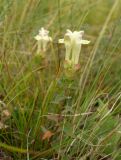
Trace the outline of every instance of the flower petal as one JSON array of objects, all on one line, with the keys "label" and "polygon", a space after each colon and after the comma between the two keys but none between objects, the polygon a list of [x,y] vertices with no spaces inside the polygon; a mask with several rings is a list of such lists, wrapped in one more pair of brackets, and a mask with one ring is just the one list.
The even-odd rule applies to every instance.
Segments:
[{"label": "flower petal", "polygon": [[58,43],[64,43],[64,39],[60,39],[59,38]]},{"label": "flower petal", "polygon": [[82,36],[84,33],[83,29],[82,31],[79,31],[79,32]]},{"label": "flower petal", "polygon": [[90,42],[91,41],[85,40],[81,40],[80,44],[89,44]]},{"label": "flower petal", "polygon": [[72,63],[76,65],[79,63],[79,59],[80,55],[81,47],[80,43],[75,43],[77,44],[73,45],[72,54]]},{"label": "flower petal", "polygon": [[69,29],[65,30],[68,32],[66,33],[72,34],[72,31]]},{"label": "flower petal", "polygon": [[38,35],[34,37],[37,41],[41,40],[41,36]]}]

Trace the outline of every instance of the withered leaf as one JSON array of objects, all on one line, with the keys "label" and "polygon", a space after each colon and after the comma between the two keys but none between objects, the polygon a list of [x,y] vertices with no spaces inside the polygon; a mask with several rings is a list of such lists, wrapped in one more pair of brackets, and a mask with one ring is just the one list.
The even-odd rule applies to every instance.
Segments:
[{"label": "withered leaf", "polygon": [[55,134],[51,132],[52,131],[47,130],[42,137],[42,140],[46,140],[46,138],[49,142],[50,138]]}]

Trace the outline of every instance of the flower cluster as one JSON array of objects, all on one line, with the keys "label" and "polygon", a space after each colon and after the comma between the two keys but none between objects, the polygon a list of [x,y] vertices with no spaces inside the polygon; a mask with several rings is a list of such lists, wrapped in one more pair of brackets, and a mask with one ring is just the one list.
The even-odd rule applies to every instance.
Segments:
[{"label": "flower cluster", "polygon": [[63,43],[65,44],[66,52],[65,57],[65,61],[67,64],[67,66],[71,66],[74,67],[79,64],[79,58],[82,44],[88,44],[91,42],[87,40],[83,40],[82,38],[84,33],[84,31],[75,31],[73,32],[69,30],[67,30],[66,35],[65,33],[64,39],[59,39],[59,43]]},{"label": "flower cluster", "polygon": [[[65,67],[67,68],[68,67],[74,68],[79,65],[79,60],[81,48],[82,45],[88,44],[91,42],[87,40],[83,40],[84,31],[76,31],[72,32],[72,31],[68,29],[63,39],[59,39],[59,43],[64,43],[65,45],[66,50],[65,59],[65,65],[66,63]],[[34,38],[38,41],[38,52],[36,53],[43,55],[42,53],[46,51],[48,42],[52,41],[52,39],[53,38],[49,37],[49,31],[48,31],[43,28],[40,29],[42,30],[40,30],[38,35]]]},{"label": "flower cluster", "polygon": [[39,34],[35,36],[35,38],[38,42],[38,47],[37,54],[40,54],[43,58],[44,56],[44,54],[42,54],[46,51],[48,43],[49,42],[53,41],[52,40],[51,36],[50,38],[49,35],[49,31],[44,29],[45,28],[41,28],[39,31]]}]

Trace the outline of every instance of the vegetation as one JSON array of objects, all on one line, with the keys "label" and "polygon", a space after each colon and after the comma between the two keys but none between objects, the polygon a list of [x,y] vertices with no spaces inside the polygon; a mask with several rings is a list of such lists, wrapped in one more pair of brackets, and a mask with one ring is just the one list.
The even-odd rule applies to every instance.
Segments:
[{"label": "vegetation", "polygon": [[[30,0],[0,0],[0,158],[3,160],[57,160],[121,160],[121,70],[121,47],[121,19],[120,15],[121,5],[121,0]],[[76,70],[65,65],[65,45],[58,43],[58,40],[63,38],[67,29],[74,31],[85,30],[84,39],[91,41],[88,45],[83,45],[80,54],[79,66]],[[48,36],[52,37],[52,41],[47,45],[47,49],[44,53],[44,57],[38,54],[38,44],[35,38],[41,26],[50,31]]]}]

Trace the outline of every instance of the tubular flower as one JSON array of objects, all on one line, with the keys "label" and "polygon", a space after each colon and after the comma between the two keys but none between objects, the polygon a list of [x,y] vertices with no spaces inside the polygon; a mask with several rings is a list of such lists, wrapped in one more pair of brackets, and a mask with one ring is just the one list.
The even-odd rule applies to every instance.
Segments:
[{"label": "tubular flower", "polygon": [[67,30],[66,35],[65,33],[64,39],[59,39],[59,43],[64,43],[65,45],[66,51],[65,60],[68,65],[72,67],[78,65],[79,63],[79,58],[82,44],[88,44],[91,42],[87,40],[83,40],[82,38],[84,33],[84,31],[76,31],[72,32],[71,30]]},{"label": "tubular flower", "polygon": [[44,52],[48,49],[47,48],[48,42],[52,41],[52,39],[53,38],[49,37],[49,31],[44,29],[45,28],[41,28],[39,31],[39,34],[34,37],[38,42],[38,45],[37,54],[41,54],[39,55],[44,56],[43,53]]}]

